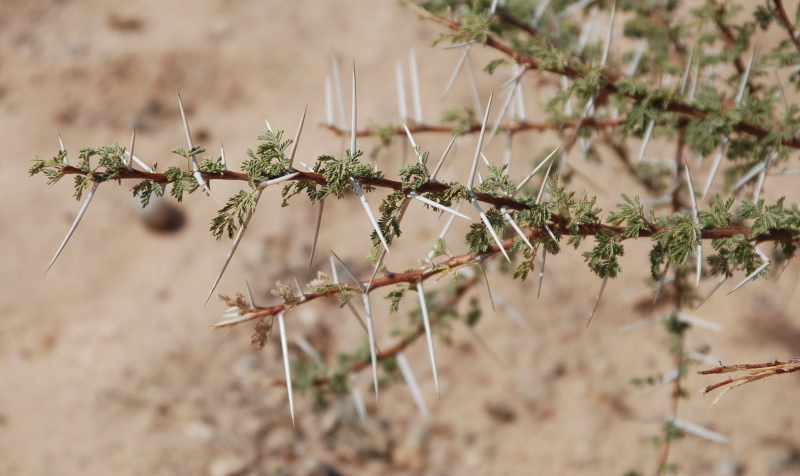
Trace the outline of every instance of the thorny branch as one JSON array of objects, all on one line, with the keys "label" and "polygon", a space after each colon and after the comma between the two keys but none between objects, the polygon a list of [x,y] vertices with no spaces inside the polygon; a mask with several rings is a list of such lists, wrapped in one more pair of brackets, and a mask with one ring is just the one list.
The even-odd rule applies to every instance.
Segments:
[{"label": "thorny branch", "polygon": [[[485,45],[495,49],[503,53],[520,65],[527,66],[533,70],[542,70],[552,73],[565,76],[571,79],[581,78],[583,74],[568,63],[562,64],[557,67],[544,67],[539,59],[521,53],[489,33],[486,32]],[[635,101],[644,101],[648,99],[646,95],[633,92],[622,94],[619,89],[618,82],[623,78],[619,73],[607,69],[602,72],[603,80],[600,85],[600,89],[606,93],[622,95]],[[664,111],[679,113],[693,118],[703,120],[708,119],[708,112],[677,99],[673,99],[666,102],[663,106]],[[461,24],[430,12],[410,0],[401,0],[423,17],[457,32],[462,29]],[[760,126],[741,121],[732,125],[732,129],[737,132],[762,139],[770,136],[772,132]],[[790,148],[800,149],[800,137],[781,138],[781,144]],[[736,68],[743,72],[745,69]]]},{"label": "thorny branch", "polygon": [[[794,242],[798,240],[795,230],[784,228],[777,228],[755,235],[749,228],[711,228],[701,230],[702,239],[714,240],[742,235],[753,242]],[[624,236],[629,227],[598,223],[577,223],[578,233],[573,233],[568,226],[572,221],[569,217],[552,212],[549,227],[566,236],[593,236],[602,230],[609,231],[620,236]],[[97,182],[127,179],[146,179],[161,184],[171,183],[165,174],[123,169],[111,178],[104,178],[102,172],[94,172],[93,179]],[[507,196],[495,196],[491,194],[475,191],[473,199],[500,208],[504,207],[510,210],[525,210],[531,207]],[[369,177],[355,177],[360,184],[397,191],[404,190],[401,182],[385,178]],[[201,173],[204,180],[208,181],[219,180],[230,180],[247,182],[249,178],[246,174],[232,171],[226,171],[218,173]],[[430,181],[414,189],[420,194],[429,192],[442,194],[451,188],[447,184]],[[323,186],[327,185],[325,178],[319,173],[295,171],[293,181],[312,181]],[[650,237],[667,227],[651,225],[637,234],[641,237]],[[75,167],[66,165],[60,169],[66,175],[74,174],[83,175],[86,173]],[[547,231],[543,227],[532,230],[532,236],[540,236]]]},{"label": "thorny branch", "polygon": [[[431,326],[435,326],[446,312],[450,309],[454,308],[467,292],[479,282],[477,276],[472,276],[459,284],[454,293],[445,303],[443,303],[431,317]],[[421,322],[412,332],[405,336],[398,342],[392,346],[384,350],[377,353],[377,358],[379,362],[395,356],[399,353],[403,351],[421,337],[425,335],[425,326]],[[371,364],[370,358],[369,357],[353,363],[347,368],[347,372],[358,372],[368,368]],[[314,379],[313,386],[323,386],[329,383],[330,379],[329,375],[323,375]],[[276,386],[286,386],[286,381],[282,379],[276,379],[271,382]]]}]

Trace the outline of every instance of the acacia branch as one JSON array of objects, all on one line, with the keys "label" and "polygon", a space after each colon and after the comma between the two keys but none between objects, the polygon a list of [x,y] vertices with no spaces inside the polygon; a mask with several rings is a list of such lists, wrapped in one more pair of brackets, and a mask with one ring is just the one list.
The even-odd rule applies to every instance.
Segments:
[{"label": "acacia branch", "polygon": [[[787,228],[776,228],[754,236],[750,228],[708,228],[701,230],[701,238],[713,240],[734,237],[741,234],[747,239],[756,243],[771,241],[779,242],[798,241],[795,230]],[[603,229],[624,237],[629,227],[611,225],[598,222],[577,224],[577,232],[570,230],[571,219],[557,213],[551,213],[551,221],[546,225],[566,236],[593,236]],[[93,172],[93,181],[100,182],[128,179],[149,180],[161,184],[171,183],[165,174],[133,170],[121,169],[117,174],[109,178],[101,172]],[[510,210],[529,210],[531,206],[504,195],[494,195],[483,192],[473,191],[473,200]],[[411,189],[404,188],[402,182],[386,178],[370,177],[353,177],[362,185],[409,193]],[[207,182],[215,180],[228,180],[248,182],[250,178],[244,173],[228,171],[217,173],[202,172],[203,177]],[[443,194],[450,189],[449,185],[435,181],[429,181],[413,190],[420,194],[427,193]],[[327,182],[323,175],[319,173],[295,171],[296,176],[286,181],[311,181],[321,186],[326,186]],[[638,232],[638,237],[650,237],[656,233],[667,229],[667,227],[652,225]],[[61,167],[63,174],[85,175],[86,173],[75,167],[66,165]],[[532,237],[539,237],[546,233],[545,226],[532,226]],[[507,240],[510,247],[512,241]]]},{"label": "acacia branch", "polygon": [[[530,69],[546,71],[573,79],[581,78],[585,75],[569,64],[562,64],[557,67],[544,67],[539,59],[520,53],[491,34],[486,33],[484,44],[501,52],[520,65],[527,65]],[[648,101],[648,95],[630,92],[623,94],[619,91],[618,83],[623,77],[612,70],[605,69],[602,73],[603,80],[599,87],[601,91],[626,97],[638,102]],[[672,99],[659,106],[665,111],[674,112],[697,119],[704,120],[708,118],[708,112],[678,99]],[[441,17],[424,9],[410,0],[401,0],[413,9],[422,17],[444,26],[456,32],[461,31],[462,27],[460,23]],[[739,121],[731,126],[734,131],[762,139],[772,134],[772,131],[757,125]],[[790,148],[800,149],[800,137],[781,138],[781,144]]]}]

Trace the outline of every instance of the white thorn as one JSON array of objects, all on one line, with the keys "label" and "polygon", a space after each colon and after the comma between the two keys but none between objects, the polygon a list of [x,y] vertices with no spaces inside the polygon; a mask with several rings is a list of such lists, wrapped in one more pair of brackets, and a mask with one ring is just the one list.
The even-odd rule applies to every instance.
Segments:
[{"label": "white thorn", "polygon": [[377,367],[376,346],[374,332],[373,320],[369,300],[369,294],[365,293],[361,296],[363,296],[364,303],[367,320],[369,341],[374,385],[376,400],[378,399],[378,386]]},{"label": "white thorn", "polygon": [[564,10],[556,15],[556,19],[563,19],[568,17],[575,13],[586,6],[595,0],[580,0],[574,3]]},{"label": "white thorn", "polygon": [[131,160],[150,173],[154,173],[154,170],[134,155],[130,155],[129,150],[124,152],[132,159],[128,159]]},{"label": "white thorn", "polygon": [[263,190],[269,186],[291,180],[298,176],[301,172],[295,172],[269,180],[260,182],[258,184],[258,189]]},{"label": "white thorn", "polygon": [[511,88],[508,92],[505,99],[500,111],[496,119],[492,129],[487,140],[486,141],[487,145],[491,142],[497,131],[500,128],[502,120],[503,120],[514,97],[515,91],[516,93],[516,88]]},{"label": "white thorn", "polygon": [[337,96],[339,108],[341,124],[343,129],[347,128],[346,127],[346,119],[344,101],[344,94],[341,79],[338,61],[335,55],[332,55],[332,69],[334,84],[337,90]]},{"label": "white thorn", "polygon": [[531,21],[531,26],[535,29],[539,20],[540,20],[546,9],[549,5],[551,0],[541,0],[538,5],[534,13],[533,19]]},{"label": "white thorn", "polygon": [[527,121],[526,117],[526,113],[523,92],[520,81],[515,87],[517,91],[516,95],[517,101],[517,105],[516,109],[518,122],[524,123]]},{"label": "white thorn", "polygon": [[540,296],[545,268],[546,257],[547,253],[546,248],[543,247],[542,252],[542,260],[540,270],[538,290],[537,294],[537,298],[541,297]]},{"label": "white thorn", "polygon": [[730,189],[732,192],[737,190],[754,177],[765,169],[766,161],[762,161],[752,168],[735,183]]},{"label": "white thorn", "polygon": [[724,330],[723,326],[715,322],[693,316],[683,313],[678,312],[677,315],[677,319],[682,322],[690,324],[694,326],[711,330],[718,331],[722,331]]},{"label": "white thorn", "polygon": [[130,146],[129,153],[131,158],[127,161],[126,167],[128,171],[132,171],[133,169],[132,165],[133,161],[134,149],[136,130],[135,123],[134,123],[131,136]]},{"label": "white thorn", "polygon": [[529,65],[525,64],[521,66],[517,65],[515,67],[515,74],[500,87],[501,90],[507,87],[512,84],[517,85],[524,74],[530,67]]},{"label": "white thorn", "polygon": [[478,142],[467,186],[468,191],[472,193],[477,166],[486,130],[486,126],[488,121],[488,117],[491,106],[493,94],[493,90],[490,95],[483,121],[480,135],[479,136]]},{"label": "white thorn", "polygon": [[293,143],[293,147],[291,153],[290,153],[288,170],[293,170],[293,162],[299,143],[300,136],[302,131],[307,110],[307,105],[306,105],[303,112],[301,117],[299,126],[294,139]]},{"label": "white thorn", "polygon": [[688,164],[684,158],[686,176],[692,205],[694,222],[698,228],[697,235],[698,240],[697,249],[698,256],[697,259],[697,270],[696,287],[699,288],[702,271],[702,232],[700,229],[700,224],[696,198],[692,180]]},{"label": "white thorn", "polygon": [[274,132],[272,127],[265,115],[264,117],[265,123],[265,124],[267,128],[270,132]]},{"label": "white thorn", "polygon": [[415,121],[418,125],[424,123],[420,90],[420,84],[415,51],[411,48],[409,57],[410,67],[410,74],[412,82],[412,91],[415,114]]},{"label": "white thorn", "polygon": [[470,49],[468,44],[461,56],[453,73],[452,74],[442,95],[443,99],[446,96],[453,84],[459,72],[466,60]]},{"label": "white thorn", "polygon": [[293,398],[293,392],[291,379],[290,364],[288,352],[287,340],[284,319],[285,312],[283,311],[278,314],[278,320],[281,339],[281,343],[286,379],[286,386],[287,388],[291,415],[293,426],[295,425]]},{"label": "white thorn", "polygon": [[423,196],[419,195],[416,191],[413,190],[409,192],[408,196],[421,202],[436,208],[447,212],[453,215],[461,217],[471,221],[471,218],[451,208],[442,205],[432,200],[428,199]]},{"label": "white thorn", "polygon": [[706,181],[701,199],[704,200],[709,191],[714,178],[716,174],[722,159],[726,151],[728,144],[728,138],[726,135],[723,140],[718,153],[712,166],[712,168]]},{"label": "white thorn", "polygon": [[768,169],[772,159],[778,155],[773,152],[772,153],[768,153],[764,160],[764,169],[760,172],[754,193],[753,200],[754,204],[758,201],[760,193],[762,189],[764,180]]},{"label": "white thorn", "polygon": [[389,253],[389,246],[372,211],[368,203],[365,195],[360,185],[354,178],[350,177],[350,181],[356,192],[368,216],[370,221],[387,253]]},{"label": "white thorn", "polygon": [[222,165],[224,170],[228,171],[228,167],[224,150],[224,147],[221,141],[220,146],[220,154]]},{"label": "white thorn", "polygon": [[606,43],[604,49],[601,62],[601,66],[605,66],[607,61],[608,56],[612,37],[614,17],[615,17],[616,1],[613,2],[611,11],[610,15],[608,31],[606,39]]},{"label": "white thorn", "polygon": [[[746,283],[766,269],[771,263],[771,262],[763,253],[759,253],[762,255],[762,259],[764,259],[764,263],[751,273],[741,282],[731,290],[728,294],[729,295],[737,290]],[[759,248],[755,248],[756,250],[760,252]]]},{"label": "white thorn", "polygon": [[603,293],[609,278],[607,275],[603,280],[595,301],[589,320],[587,323],[587,327],[589,326],[592,320],[598,306]]},{"label": "white thorn", "polygon": [[360,419],[365,419],[367,414],[366,407],[363,396],[360,390],[357,385],[357,374],[352,371],[349,375],[351,393],[353,398],[357,413]]},{"label": "white thorn", "polygon": [[248,281],[246,279],[246,287],[248,295],[249,305],[251,309],[256,309],[257,307],[254,301],[254,298]]},{"label": "white thorn", "polygon": [[408,119],[407,104],[403,70],[400,61],[396,62],[395,72],[398,100],[398,110],[401,121],[405,121]]},{"label": "white thorn", "polygon": [[324,206],[324,199],[319,201],[319,205],[315,225],[314,239],[313,241],[310,259],[309,262],[309,271],[312,265],[317,245],[320,228],[321,222]]},{"label": "white thorn", "polygon": [[468,77],[472,93],[475,110],[475,114],[479,116],[482,115],[482,106],[478,89],[474,74],[471,67],[471,63],[468,56],[466,61]]},{"label": "white thorn", "polygon": [[[59,143],[60,149],[60,151],[65,151],[66,149],[61,135],[59,131],[58,136]],[[69,165],[68,159],[66,153],[63,160],[64,165]]]},{"label": "white thorn", "polygon": [[651,119],[648,125],[643,139],[638,162],[642,163],[641,162],[648,144],[655,124],[655,119]]},{"label": "white thorn", "polygon": [[550,161],[550,160],[561,147],[560,145],[550,153],[544,160],[540,162],[526,178],[521,181],[514,191],[508,195],[513,198],[514,195],[521,190],[524,185],[546,164]]},{"label": "white thorn", "polygon": [[[193,149],[193,145],[187,118],[186,117],[180,94],[178,91],[178,96],[179,106],[189,150]],[[191,161],[192,165],[193,175],[197,181],[200,186],[205,186],[205,181],[204,181],[200,172],[196,155],[192,154],[191,157]]]},{"label": "white thorn", "polygon": [[222,267],[215,280],[205,302],[207,304],[214,292],[221,279],[242,239],[245,231],[253,214],[262,193],[263,193],[263,189],[258,189],[253,196],[254,202],[254,206],[252,210],[248,210],[245,216],[244,221],[240,226],[235,237],[230,250],[227,255]]},{"label": "white thorn", "polygon": [[333,126],[334,122],[334,110],[332,94],[332,88],[330,76],[326,76],[324,86],[325,86],[326,124],[329,126]]},{"label": "white thorn", "polygon": [[351,130],[350,153],[355,156],[356,150],[357,122],[357,105],[356,82],[355,64],[353,62],[352,90],[352,117]]},{"label": "white thorn", "polygon": [[546,186],[550,171],[552,167],[553,163],[551,162],[548,166],[548,168],[543,179],[542,184],[539,191],[537,195],[536,204],[539,205],[543,196],[544,192]]},{"label": "white thorn", "polygon": [[[344,262],[336,253],[331,250],[330,252],[333,257],[337,259],[353,281],[356,286],[363,291],[365,291],[364,285],[356,278],[354,274],[350,269]],[[334,280],[338,280],[334,266]],[[333,262],[331,262],[332,266],[333,268]]]},{"label": "white thorn", "polygon": [[727,279],[727,276],[723,275],[720,280],[716,283],[709,293],[704,297],[700,303],[695,309],[696,310],[700,308],[719,288]]},{"label": "white thorn", "polygon": [[312,359],[316,365],[323,369],[327,369],[327,367],[319,354],[308,341],[302,336],[299,335],[294,338],[295,342],[302,351]]},{"label": "white thorn", "polygon": [[440,390],[437,370],[435,352],[433,342],[430,319],[427,308],[422,282],[418,282],[416,287],[419,295],[419,299],[426,336],[432,368],[437,394],[440,394]]},{"label": "white thorn", "polygon": [[687,61],[685,70],[682,78],[680,92],[680,96],[683,96],[687,82],[695,50],[694,46],[691,51],[690,56]]},{"label": "white thorn", "polygon": [[427,418],[430,414],[422,394],[411,367],[404,353],[402,351],[397,353],[396,358],[397,362],[405,381],[408,385],[414,400],[421,414]]},{"label": "white thorn", "polygon": [[730,441],[726,436],[692,423],[675,418],[671,419],[672,424],[688,433],[693,434],[702,438],[722,444],[726,444]]},{"label": "white thorn", "polygon": [[479,213],[482,220],[495,241],[498,246],[500,250],[510,264],[511,261],[505,249],[502,244],[502,242],[496,233],[489,220],[487,216],[483,211],[480,206],[478,200],[473,200],[472,203],[475,207]]},{"label": "white thorn", "polygon": [[636,50],[629,66],[626,73],[628,77],[633,77],[637,69],[643,53],[647,45],[647,40],[640,40],[637,46]]},{"label": "white thorn", "polygon": [[664,271],[662,273],[653,302],[651,308],[654,308],[656,304],[665,281],[666,276],[667,276],[670,265],[670,263],[668,260],[665,265]]},{"label": "white thorn", "polygon": [[99,185],[99,182],[93,182],[86,199],[68,232],[48,266],[45,273],[50,269],[64,248],[80,222],[88,207]]},{"label": "white thorn", "polygon": [[528,246],[532,249],[534,248],[524,233],[508,212],[506,208],[503,206],[500,210],[502,214],[512,227]]},{"label": "white thorn", "polygon": [[735,102],[735,105],[738,107],[741,103],[749,76],[752,66],[755,54],[755,49],[754,49],[749,60],[748,65],[740,83],[739,88]]},{"label": "white thorn", "polygon": [[429,180],[434,181],[440,169],[443,164],[446,157],[455,141],[458,136],[453,136],[450,142],[444,152],[437,165],[431,174]]}]

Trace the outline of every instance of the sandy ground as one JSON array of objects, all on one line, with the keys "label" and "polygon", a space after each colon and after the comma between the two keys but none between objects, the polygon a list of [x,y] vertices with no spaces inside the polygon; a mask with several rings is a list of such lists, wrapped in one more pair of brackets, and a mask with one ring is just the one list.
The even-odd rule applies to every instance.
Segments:
[{"label": "sandy ground", "polygon": [[[184,143],[174,90],[180,87],[196,140],[214,153],[221,140],[232,163],[239,164],[263,127],[263,115],[291,137],[306,103],[309,117],[298,155],[305,163],[324,153],[341,154],[343,141],[316,125],[325,119],[323,84],[334,52],[347,72],[353,60],[359,72],[359,124],[386,123],[397,118],[393,66],[417,49],[427,121],[437,122],[440,110],[472,101],[463,84],[443,101],[440,96],[459,53],[428,47],[439,31],[393,1],[283,2],[262,0],[196,1],[6,0],[0,4],[0,144],[2,155],[0,234],[3,243],[0,303],[0,474],[25,475],[445,474],[620,475],[633,468],[650,474],[658,453],[648,442],[669,412],[669,389],[648,392],[631,387],[629,379],[671,371],[666,333],[656,326],[620,335],[618,326],[645,317],[652,289],[626,290],[647,278],[645,244],[627,244],[623,275],[609,285],[591,328],[584,327],[600,282],[588,273],[574,250],[550,258],[542,298],[535,299],[535,282],[514,282],[492,271],[493,285],[529,324],[521,327],[502,309],[492,313],[483,288],[469,294],[480,299],[486,312],[474,338],[463,326],[454,326],[452,346],[437,345],[442,393],[437,400],[424,343],[419,342],[407,351],[433,416],[422,418],[403,383],[382,392],[379,405],[370,394],[370,378],[360,376],[371,417],[363,423],[347,423],[351,400],[338,401],[331,410],[315,415],[309,397],[296,396],[297,427],[292,428],[285,389],[265,384],[284,375],[277,339],[258,354],[249,344],[250,325],[229,332],[208,330],[225,308],[220,302],[202,303],[230,245],[214,241],[206,229],[219,204],[199,194],[176,206],[187,216],[184,228],[172,234],[155,233],[144,224],[126,186],[103,185],[65,252],[45,276],[44,270],[81,205],[71,199],[70,178],[48,189],[40,178],[27,180],[28,157],[55,155],[59,130],[74,161],[81,146],[128,142],[132,122],[138,124],[137,155],[163,168],[180,162],[167,151]],[[672,454],[684,474],[800,474],[800,428],[795,404],[800,382],[794,375],[751,385],[731,393],[712,409],[698,391],[714,380],[692,374],[687,381],[690,398],[681,402],[679,417],[728,436],[725,445],[690,436],[676,443]],[[724,326],[724,332],[695,329],[687,337],[691,347],[710,346],[712,356],[726,363],[763,362],[800,356],[800,325],[796,319],[798,267],[793,262],[780,280],[754,282],[727,299],[721,292],[697,314]],[[301,201],[281,210],[274,190],[266,194],[252,225],[218,290],[242,291],[249,280],[260,303],[275,302],[269,291],[277,279],[308,279],[306,268],[315,210]],[[358,325],[333,302],[300,307],[288,320],[289,332],[319,344],[329,362],[364,341]],[[355,199],[328,206],[314,270],[326,268],[327,250],[335,250],[365,275],[369,225]],[[388,263],[393,270],[414,267],[443,224],[415,209],[414,217]],[[584,165],[595,184],[576,181],[577,187],[597,187],[602,207],[612,203],[623,185],[617,163]],[[520,171],[557,142],[550,136],[533,136],[514,144]],[[379,343],[391,344],[390,329],[405,322],[411,299],[390,317],[383,303],[376,305]],[[446,179],[464,179],[474,139],[464,139],[445,173]],[[410,157],[398,146],[377,156],[383,169],[393,170]],[[790,180],[768,182],[767,196],[799,200]],[[448,139],[428,135],[417,139],[437,157]],[[548,98],[534,83],[525,83],[531,108]],[[483,94],[506,78],[480,78]],[[214,194],[227,198],[239,188],[222,184]],[[499,157],[503,147],[498,140],[489,151]],[[492,52],[478,52],[478,62],[493,58]],[[451,248],[464,253],[464,245],[454,238]]]}]

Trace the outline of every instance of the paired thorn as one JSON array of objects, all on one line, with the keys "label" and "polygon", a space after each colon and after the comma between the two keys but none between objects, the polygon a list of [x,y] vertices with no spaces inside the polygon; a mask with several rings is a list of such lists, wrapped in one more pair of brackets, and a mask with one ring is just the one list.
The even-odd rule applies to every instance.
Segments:
[{"label": "paired thorn", "polygon": [[763,262],[758,268],[751,273],[742,281],[731,290],[728,294],[729,295],[737,290],[753,278],[765,270],[772,263],[766,255],[757,247],[754,248],[761,258]]},{"label": "paired thorn", "polygon": [[133,125],[130,143],[129,153],[130,157],[127,162],[126,167],[128,171],[133,171],[133,165],[134,149],[136,132],[136,128],[135,123]]},{"label": "paired thorn", "polygon": [[302,114],[298,128],[293,142],[293,146],[292,150],[290,154],[289,161],[288,170],[293,170],[293,162],[297,149],[299,145],[300,136],[302,131],[307,111],[307,105],[306,105]]},{"label": "paired thorn", "polygon": [[598,293],[589,319],[587,323],[587,327],[589,326],[597,309],[607,283],[609,279],[607,275],[602,282]]},{"label": "paired thorn", "polygon": [[412,198],[437,209],[445,211],[455,216],[458,216],[471,221],[470,217],[451,208],[442,205],[436,202],[418,194],[414,189],[408,192],[408,197]]},{"label": "paired thorn", "polygon": [[223,169],[227,171],[228,169],[224,148],[222,141],[220,143],[220,155],[223,168]]},{"label": "paired thorn", "polygon": [[492,237],[498,246],[500,250],[509,263],[511,262],[510,258],[507,253],[502,243],[502,241],[497,234],[490,222],[486,214],[482,209],[478,201],[476,200],[472,200],[472,203],[478,212],[482,220],[486,226]]},{"label": "paired thorn", "polygon": [[433,342],[430,319],[428,311],[422,282],[420,280],[416,286],[419,297],[421,311],[426,334],[426,336],[431,363],[437,395],[440,395],[440,389],[437,369],[435,352]]},{"label": "paired thorn", "polygon": [[[62,137],[60,133],[61,132],[58,132],[58,136],[60,151],[66,151]],[[67,154],[65,154],[63,160],[64,165],[69,165]]]},{"label": "paired thorn", "polygon": [[389,246],[371,209],[368,203],[365,195],[358,181],[351,177],[350,176],[350,181],[358,196],[367,214],[369,219],[373,226],[386,252],[389,253]]},{"label": "paired thorn", "polygon": [[444,162],[446,157],[455,141],[458,136],[453,136],[450,142],[444,152],[437,165],[431,174],[430,173],[429,181],[435,181],[438,173]]},{"label": "paired thorn", "polygon": [[411,49],[409,58],[410,68],[410,72],[412,83],[412,90],[415,118],[415,122],[418,124],[424,124],[420,88],[420,84],[415,50]]},{"label": "paired thorn", "polygon": [[332,55],[332,69],[334,84],[336,88],[341,124],[342,128],[346,129],[346,122],[344,94],[341,79],[338,61],[334,53]]},{"label": "paired thorn", "polygon": [[99,182],[93,182],[86,199],[68,232],[49,264],[45,272],[47,273],[63,250],[76,229],[87,209],[99,185]]},{"label": "paired thorn", "polygon": [[398,105],[398,110],[401,121],[405,122],[408,118],[406,94],[404,80],[404,75],[401,62],[397,60],[395,67],[395,76],[397,89]]},{"label": "paired thorn", "polygon": [[284,318],[285,311],[281,311],[278,315],[278,320],[281,340],[281,344],[286,378],[287,385],[286,385],[288,394],[291,418],[293,426],[295,425],[293,398],[293,391],[291,379],[290,364]]},{"label": "paired thorn", "polygon": [[[550,161],[550,160],[561,147],[563,144],[555,149],[542,161],[538,164],[528,176],[526,176],[509,196],[511,198],[522,189],[527,182],[546,164]],[[543,183],[546,182],[547,176],[546,175]],[[550,169],[548,167],[548,175]]]},{"label": "paired thorn", "polygon": [[668,260],[665,265],[664,271],[662,273],[654,298],[651,308],[651,312],[653,308],[654,309],[659,297],[660,293],[662,289],[670,266],[670,262]]},{"label": "paired thorn", "polygon": [[314,240],[313,238],[311,253],[309,261],[309,272],[312,266],[319,235],[325,200],[323,199],[319,201],[318,211],[315,223]]},{"label": "paired thorn", "polygon": [[481,150],[486,131],[487,124],[493,96],[493,90],[489,98],[481,129],[475,154],[470,174],[467,185],[467,188],[470,194],[472,194],[476,172],[477,170],[478,160],[481,154]]},{"label": "paired thorn", "polygon": [[454,83],[457,76],[464,64],[467,59],[467,56],[470,50],[471,43],[468,43],[461,46],[465,46],[464,51],[461,56],[456,66],[456,67],[449,80],[442,95],[442,99],[446,96]]},{"label": "paired thorn", "polygon": [[369,298],[369,293],[363,293],[362,296],[364,301],[365,311],[367,318],[368,333],[372,366],[373,377],[376,400],[378,399],[378,387],[377,366],[376,347],[373,321]]},{"label": "paired thorn", "polygon": [[692,205],[694,222],[698,229],[697,234],[698,243],[697,246],[697,270],[696,287],[699,287],[701,278],[703,261],[702,256],[702,233],[700,224],[696,196],[687,160],[684,157],[685,171]]},{"label": "paired thorn", "polygon": [[[177,94],[178,96],[179,105],[185,133],[189,150],[193,149],[193,144],[189,127],[179,90]],[[191,157],[191,162],[193,174],[199,185],[204,186],[206,185],[201,173],[200,172],[196,155],[192,154]]]},{"label": "paired thorn", "polygon": [[228,254],[214,282],[205,302],[206,305],[213,294],[221,279],[242,239],[249,222],[252,217],[259,200],[264,189],[260,187],[255,193],[253,197],[255,206],[246,213],[243,223],[241,223]]},{"label": "paired thorn", "polygon": [[403,376],[412,394],[412,396],[421,414],[426,418],[430,416],[430,414],[410,364],[403,351],[396,353],[396,360]]}]

